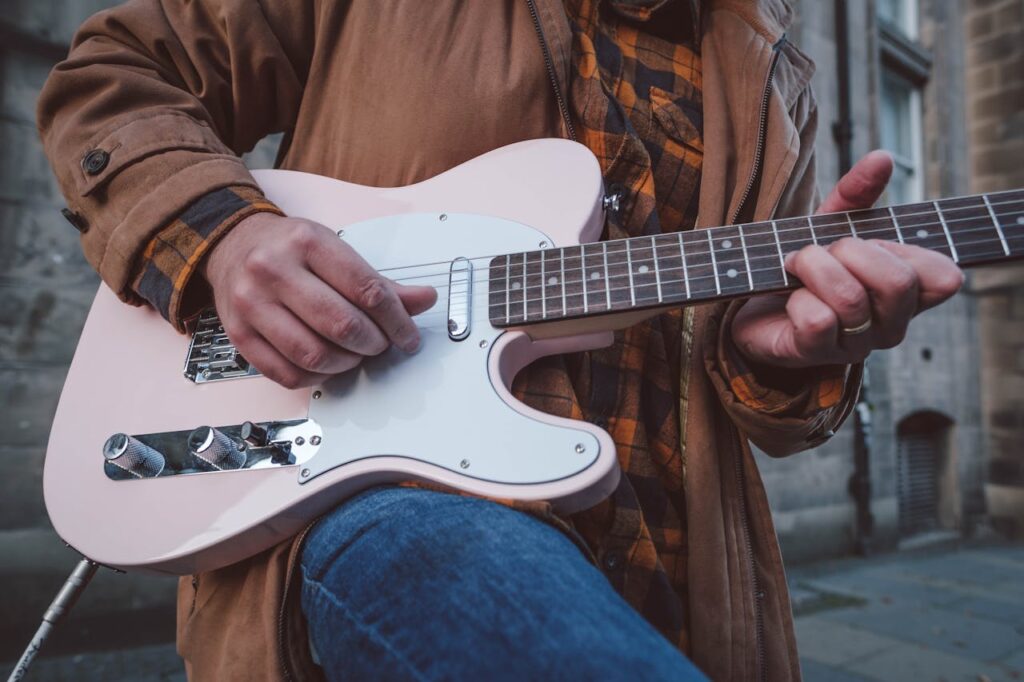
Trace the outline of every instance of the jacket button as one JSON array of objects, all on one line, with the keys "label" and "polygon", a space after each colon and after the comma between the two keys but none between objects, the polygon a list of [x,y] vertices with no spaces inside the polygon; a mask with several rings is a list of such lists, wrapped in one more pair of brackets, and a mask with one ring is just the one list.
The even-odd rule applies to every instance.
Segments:
[{"label": "jacket button", "polygon": [[82,160],[82,167],[85,172],[90,175],[96,175],[103,171],[108,165],[110,157],[109,153],[103,150],[96,149],[88,152]]},{"label": "jacket button", "polygon": [[67,208],[61,209],[61,213],[68,222],[78,231],[83,234],[87,232],[89,228],[87,221],[79,214]]},{"label": "jacket button", "polygon": [[603,566],[608,571],[615,571],[622,565],[623,561],[621,553],[614,550],[612,550],[605,553],[603,560]]}]

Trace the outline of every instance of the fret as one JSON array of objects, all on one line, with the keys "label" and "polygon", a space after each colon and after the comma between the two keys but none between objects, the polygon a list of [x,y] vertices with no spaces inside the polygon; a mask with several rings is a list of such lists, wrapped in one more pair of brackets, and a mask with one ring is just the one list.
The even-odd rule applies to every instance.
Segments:
[{"label": "fret", "polygon": [[612,304],[610,291],[611,283],[609,279],[607,247],[607,242],[602,242],[602,252],[605,284],[606,302],[606,306],[610,311]]},{"label": "fret", "polygon": [[859,237],[857,229],[855,224],[851,217],[849,212],[845,212],[844,215],[849,226],[852,237],[857,238]]},{"label": "fret", "polygon": [[743,253],[739,227],[735,226],[730,226],[708,230],[709,242],[712,246],[712,260],[718,277],[719,293],[732,294],[750,291],[753,287],[748,287],[748,277],[743,275],[747,267]]},{"label": "fret", "polygon": [[637,238],[626,241],[628,251],[630,255],[632,283],[635,297],[635,306],[647,306],[660,303],[654,266],[654,254],[651,240]]},{"label": "fret", "polygon": [[777,227],[776,221],[771,221],[770,224],[778,255],[780,267],[785,285],[789,286],[788,273],[785,267],[785,261],[782,250]]},{"label": "fret", "polygon": [[631,251],[629,247],[629,242],[627,239],[624,243],[626,253],[627,261],[628,286],[630,297],[631,306],[636,306],[636,300],[633,273],[633,267]]},{"label": "fret", "polygon": [[601,242],[590,244],[584,244],[582,248],[584,253],[583,264],[585,275],[584,283],[586,295],[585,299],[587,311],[601,312],[609,309],[608,302],[607,282],[604,272],[604,251]]},{"label": "fret", "polygon": [[955,247],[947,224],[942,212],[942,210],[937,201],[933,201],[932,204],[939,219],[950,250],[951,257],[956,264],[960,261]]},{"label": "fret", "polygon": [[994,212],[988,196],[983,194],[982,198],[994,226],[998,233],[1001,244],[1005,255],[1010,255],[1010,251],[1002,228]]},{"label": "fret", "polygon": [[895,225],[888,209],[884,208],[873,208],[846,212],[851,225],[855,225],[855,233],[859,238],[889,241],[900,241]]},{"label": "fret", "polygon": [[748,284],[751,291],[754,291],[754,284],[751,271],[751,266],[748,254],[743,225],[738,225],[739,233],[744,261],[747,273]]},{"label": "fret", "polygon": [[540,293],[542,313],[542,319],[547,319],[547,296],[546,287],[547,285],[545,275],[545,259],[544,257],[545,251],[540,251],[540,283],[541,293]]},{"label": "fret", "polygon": [[508,270],[507,280],[509,307],[506,319],[509,324],[513,324],[525,322],[525,297],[524,293],[525,281],[525,253],[520,253],[509,254],[507,265]]},{"label": "fret", "polygon": [[711,234],[711,230],[706,230],[712,269],[715,284],[716,294],[721,295],[721,286],[716,261],[714,245]]},{"label": "fret", "polygon": [[908,205],[898,206],[892,208],[898,224],[904,237],[904,243],[918,246],[939,252],[951,257],[951,251],[944,235],[940,221],[934,207],[928,202]]},{"label": "fret", "polygon": [[662,303],[664,300],[663,296],[661,279],[660,268],[658,260],[657,245],[655,237],[651,236],[651,249],[656,283],[658,303]]},{"label": "fret", "polygon": [[808,218],[794,218],[774,221],[779,236],[784,259],[790,253],[798,251],[806,246],[815,243]]},{"label": "fret", "polygon": [[788,278],[785,271],[776,231],[770,222],[743,224],[742,231],[748,265],[748,274],[751,290],[759,291],[780,289],[788,286]]},{"label": "fret", "polygon": [[818,245],[818,237],[814,229],[814,226],[811,221],[811,217],[805,218],[808,224],[808,228],[810,231],[811,237],[813,244]]},{"label": "fret", "polygon": [[811,216],[808,220],[816,236],[815,243],[821,246],[827,246],[843,238],[852,237],[851,224],[842,213]]},{"label": "fret", "polygon": [[566,261],[565,256],[565,249],[564,247],[560,249],[560,255],[559,259],[560,265],[561,292],[562,304],[562,315],[568,315],[565,273],[566,268],[565,265]]},{"label": "fret", "polygon": [[658,273],[660,273],[661,291],[664,302],[682,302],[686,300],[685,275],[684,264],[681,253],[681,244],[678,233],[658,235],[655,239],[657,242],[655,250],[657,254]]},{"label": "fret", "polygon": [[564,273],[562,277],[565,301],[564,307],[566,316],[578,316],[586,313],[586,298],[581,274],[583,269],[583,246],[575,246],[563,249],[562,266]]},{"label": "fret", "polygon": [[508,269],[507,265],[508,255],[500,255],[491,259],[488,269],[488,286],[489,320],[503,320],[508,323]]},{"label": "fret", "polygon": [[905,244],[905,240],[901,229],[898,221],[892,207],[888,207],[887,211],[893,224],[894,228],[896,231],[898,240],[900,244]]},{"label": "fret", "polygon": [[610,309],[615,310],[621,310],[628,309],[632,306],[633,296],[632,288],[630,284],[629,260],[627,248],[627,241],[619,240],[607,243],[606,251],[607,255],[608,289],[610,300]]},{"label": "fret", "polygon": [[711,258],[708,239],[705,235],[706,230],[699,230],[679,234],[684,246],[685,261],[690,298],[695,299],[710,298],[718,294]]},{"label": "fret", "polygon": [[562,277],[559,273],[564,261],[553,249],[542,250],[542,269],[544,317],[558,318],[564,316],[564,290]]},{"label": "fret", "polygon": [[989,199],[997,218],[998,223],[1004,234],[1010,254],[1017,256],[1024,254],[1024,189],[989,195]]},{"label": "fret", "polygon": [[691,298],[689,275],[688,277],[686,257],[682,231],[678,235],[678,239],[683,279],[685,287],[685,294],[687,299]]},{"label": "fret", "polygon": [[948,233],[953,244],[953,252],[957,254],[956,262],[961,263],[976,263],[1005,255],[997,225],[988,210],[983,198],[975,196],[942,201],[938,207]]},{"label": "fret", "polygon": [[524,287],[524,313],[526,321],[538,321],[542,319],[543,293],[543,281],[540,274],[540,265],[543,251],[532,251],[525,254],[523,272],[525,282]]}]

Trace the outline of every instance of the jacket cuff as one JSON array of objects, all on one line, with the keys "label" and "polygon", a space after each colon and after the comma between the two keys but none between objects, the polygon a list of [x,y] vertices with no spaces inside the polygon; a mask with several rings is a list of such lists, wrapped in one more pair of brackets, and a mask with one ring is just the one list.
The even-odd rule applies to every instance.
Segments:
[{"label": "jacket cuff", "polygon": [[826,441],[852,411],[858,397],[862,372],[862,365],[835,365],[799,370],[787,370],[753,366],[744,359],[732,341],[730,330],[733,319],[743,302],[734,302],[709,317],[704,344],[705,365],[727,411],[737,425],[756,445],[769,454],[779,456],[814,447]]},{"label": "jacket cuff", "polygon": [[283,213],[258,190],[247,186],[217,188],[194,202],[175,219],[158,232],[147,244],[139,261],[132,285],[133,291],[148,302],[180,332],[184,332],[187,321],[212,303],[212,292],[204,279],[196,275],[202,260],[219,239],[242,220],[258,212]]}]

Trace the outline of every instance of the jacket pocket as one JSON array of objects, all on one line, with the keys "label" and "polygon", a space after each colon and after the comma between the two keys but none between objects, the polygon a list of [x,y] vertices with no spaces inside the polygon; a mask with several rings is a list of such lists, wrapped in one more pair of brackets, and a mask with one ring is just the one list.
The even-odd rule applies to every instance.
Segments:
[{"label": "jacket pocket", "polygon": [[180,112],[163,112],[134,118],[126,122],[122,121],[98,135],[72,160],[78,167],[74,176],[77,190],[82,197],[88,196],[101,188],[121,172],[145,158],[159,154],[179,150],[205,151],[218,155],[234,155],[207,123]]}]

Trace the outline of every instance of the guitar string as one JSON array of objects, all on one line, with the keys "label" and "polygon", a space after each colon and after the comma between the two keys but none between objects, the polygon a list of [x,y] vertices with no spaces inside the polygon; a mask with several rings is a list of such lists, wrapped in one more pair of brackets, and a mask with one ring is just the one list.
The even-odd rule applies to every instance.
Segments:
[{"label": "guitar string", "polygon": [[[781,247],[800,243],[806,245],[812,243],[810,239],[804,238],[794,240],[780,241],[778,247],[772,242],[765,244],[746,247],[748,252],[752,249],[770,249],[771,253],[747,258],[741,257],[730,257],[716,262],[720,275],[724,274],[723,265],[737,264],[742,265],[749,261],[760,259],[767,259],[778,260],[778,251]],[[666,268],[661,268],[660,264],[667,258],[681,261],[679,255],[644,259],[632,259],[633,266],[659,262],[658,273],[662,274],[678,270],[687,270],[691,268],[712,267],[710,260],[698,263],[691,263],[689,257],[691,252],[687,252],[687,264]],[[993,233],[992,237],[978,241],[954,243],[959,249],[989,243],[994,244],[1001,243],[995,232],[994,228],[990,226],[979,226],[966,229],[962,229],[957,232],[958,235],[965,235],[974,232],[988,231]],[[932,250],[948,250],[948,245],[944,236],[940,234],[930,234],[923,238],[915,236],[904,236],[904,243],[912,245],[916,242],[923,242],[926,238],[939,241],[937,248]],[[568,274],[582,273],[588,270],[596,273],[604,270],[603,264],[598,266],[565,268],[563,273]],[[451,288],[448,282],[449,272],[430,275],[426,275],[422,277],[443,277],[446,281],[433,287],[439,292]],[[882,227],[871,230],[863,230],[857,234],[862,235],[868,235],[881,232],[890,233],[894,230],[888,227]],[[699,246],[704,250],[699,252],[699,256],[710,256],[706,240],[700,240],[695,246]],[[492,278],[481,272],[482,276],[473,278],[472,284],[483,284],[489,282]],[[598,281],[628,276],[629,272],[595,278],[589,281]],[[526,273],[528,278],[541,277],[540,270]],[[743,253],[742,245],[728,248],[728,251]],[[523,275],[517,272],[508,278],[517,281],[522,279]],[[974,219],[970,217],[945,221],[948,226],[952,222]],[[649,269],[646,273],[637,273],[634,268],[634,274],[648,274],[655,277],[654,271]],[[573,281],[572,285],[583,284],[582,276],[578,281]],[[599,258],[602,254],[587,254],[593,258]],[[467,282],[456,282],[455,286],[464,286]],[[547,286],[561,286],[561,279],[556,283]],[[579,255],[567,257],[569,258],[580,259]],[[534,284],[528,286],[535,288],[542,285]],[[517,268],[522,266],[522,262],[515,264]],[[527,264],[540,265],[539,261]],[[899,243],[895,240],[887,240],[892,243]],[[559,277],[563,272],[560,268],[558,272]],[[665,248],[678,245],[674,243]],[[835,238],[827,243],[839,240]],[[691,283],[696,280],[690,278]],[[566,283],[570,282],[567,276]],[[487,297],[487,292],[482,295]],[[545,261],[546,265],[551,261]],[[556,273],[550,273],[553,277]],[[923,225],[918,227],[923,229]]]},{"label": "guitar string", "polygon": [[[893,222],[887,208],[879,208],[877,209],[861,209],[829,214],[821,214],[820,218],[835,215],[847,216],[847,219],[839,222],[816,225],[814,229],[823,229],[839,226],[848,226],[853,220],[849,215],[868,210],[885,211],[885,215],[871,218],[864,218],[858,219],[865,222],[883,220]],[[797,220],[806,221],[819,216],[805,216],[794,218],[784,218],[766,221],[759,221],[737,225],[718,226],[718,227],[681,232],[682,235],[698,234],[733,228],[768,225]],[[436,265],[443,265],[450,266],[454,259],[386,268],[377,271],[381,273],[415,269]],[[951,207],[942,211],[944,215],[952,211],[975,210],[986,209],[985,215],[975,217],[980,218],[984,217],[991,221],[991,216],[987,213],[987,208],[983,203],[981,206]],[[494,258],[509,255],[518,255],[530,252],[522,252],[503,253],[465,258],[468,262],[488,261]],[[939,215],[934,207],[924,211],[896,216],[901,220],[932,214]],[[992,208],[1009,204],[1024,203],[1024,196],[1017,198],[1012,198],[1007,201],[997,202],[988,201]],[[601,243],[609,245],[627,242],[631,239],[641,239],[645,236],[630,237],[600,242],[595,242],[591,244]],[[919,228],[927,226],[941,226],[943,220],[939,220],[908,226],[908,228]],[[801,226],[774,231],[780,234],[788,231],[807,230],[809,226]],[[440,275],[447,275],[449,271],[428,274],[403,279]],[[663,237],[681,233],[677,232],[674,233],[664,233],[652,236]],[[951,221],[947,218],[947,223],[971,218],[967,218],[955,218]],[[996,194],[1006,194],[1022,190],[1011,190]],[[579,244],[565,247],[566,249],[579,247]],[[400,278],[391,281],[405,281]],[[890,207],[894,210],[901,207]],[[1002,219],[1007,216],[998,216]],[[1000,221],[1000,227],[1004,227]],[[885,229],[896,229],[891,227]]]},{"label": "guitar string", "polygon": [[[594,312],[628,312],[632,307],[616,310],[606,308],[605,290],[595,291],[568,293],[568,297],[581,298],[587,296],[588,304],[602,309]],[[699,292],[707,296],[686,296],[669,301],[663,301],[660,305],[657,300],[652,298],[648,303],[652,306],[663,305],[673,305],[684,306],[690,302],[700,302],[712,298],[713,289],[709,288],[705,291]],[[511,301],[511,305],[517,309],[514,316],[517,320],[521,317],[524,305],[534,304],[544,300],[554,300],[557,304],[556,309],[561,310],[560,300],[562,296],[558,295],[553,297],[543,296],[539,298]],[[429,311],[416,316],[412,319],[419,320],[444,314],[444,322],[442,326],[446,326],[448,317],[453,313],[464,312],[468,309],[453,308],[447,311],[442,305],[441,309]],[[546,319],[534,319],[528,321],[531,323],[541,323],[547,321],[557,321],[567,314],[583,313],[582,304],[577,306],[566,306],[570,308],[568,313],[563,311],[559,315]],[[749,294],[754,295],[758,293],[756,290],[748,288],[739,289],[731,288],[727,291],[723,290],[723,295],[736,298]],[[716,279],[714,274],[689,278],[690,284],[703,280]],[[751,270],[751,275],[758,273],[779,271],[777,267],[759,268]],[[990,240],[982,240],[973,242],[965,242],[963,246],[969,246],[973,244],[989,244]],[[611,288],[610,292],[628,291],[630,287]],[[775,256],[763,256],[752,260],[761,260],[767,258],[777,259]],[[590,299],[596,296],[600,298],[596,303],[590,304]],[[654,287],[656,282],[651,282],[640,287]],[[534,285],[528,288],[537,289],[542,285]],[[430,327],[435,325],[427,324],[419,327]],[[617,279],[628,275],[615,275]],[[788,289],[775,290],[775,294]],[[527,314],[532,314],[536,311],[527,311]],[[672,270],[682,270],[681,266]],[[743,281],[738,277],[736,281]],[[518,321],[525,324],[525,320]],[[484,307],[487,307],[486,300]],[[632,288],[636,290],[637,286]]]}]

